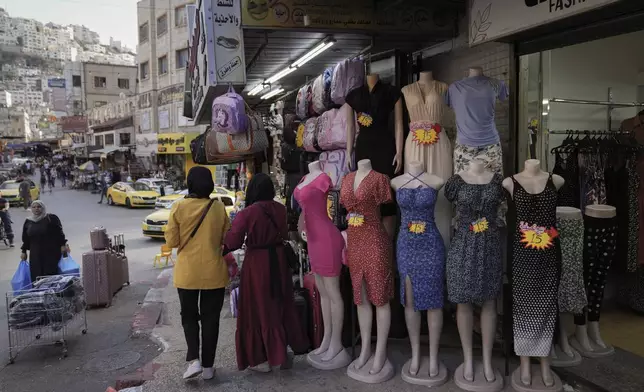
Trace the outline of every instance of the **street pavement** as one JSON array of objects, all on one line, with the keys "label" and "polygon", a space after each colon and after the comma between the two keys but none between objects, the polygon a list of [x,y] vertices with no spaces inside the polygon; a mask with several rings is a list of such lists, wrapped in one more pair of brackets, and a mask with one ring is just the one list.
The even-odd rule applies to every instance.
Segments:
[{"label": "street pavement", "polygon": [[[117,294],[111,308],[87,310],[88,334],[83,336],[78,329],[70,332],[68,358],[61,358],[61,348],[56,346],[31,347],[23,351],[12,365],[8,365],[8,341],[5,293],[11,290],[10,282],[19,262],[22,226],[29,213],[15,206],[10,209],[17,245],[12,250],[0,244],[0,391],[82,392],[89,391],[104,391],[109,386],[142,368],[158,354],[160,349],[156,343],[148,338],[152,327],[161,312],[161,307],[155,306],[155,312],[141,313],[141,306],[161,271],[152,267],[153,256],[159,251],[161,242],[145,238],[141,235],[141,221],[151,210],[130,210],[125,208],[97,204],[98,196],[85,191],[63,189],[59,187],[51,193],[44,193],[40,199],[46,204],[48,212],[59,216],[71,249],[71,255],[80,264],[83,253],[90,250],[89,229],[95,226],[104,226],[110,235],[123,233],[126,241],[126,254],[129,260],[131,286],[125,287]],[[133,326],[138,316],[139,324],[150,325],[147,331],[143,327],[134,335]]]}]

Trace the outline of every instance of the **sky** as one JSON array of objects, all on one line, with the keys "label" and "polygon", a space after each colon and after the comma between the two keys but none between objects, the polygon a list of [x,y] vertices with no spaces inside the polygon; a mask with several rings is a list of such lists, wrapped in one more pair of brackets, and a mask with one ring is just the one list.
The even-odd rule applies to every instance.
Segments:
[{"label": "sky", "polygon": [[117,40],[121,40],[123,44],[136,50],[137,36],[137,0],[0,0],[0,7],[4,8],[12,17],[22,17],[35,19],[44,23],[52,22],[58,24],[77,24],[86,26],[100,35],[102,43],[109,43],[110,36]]}]

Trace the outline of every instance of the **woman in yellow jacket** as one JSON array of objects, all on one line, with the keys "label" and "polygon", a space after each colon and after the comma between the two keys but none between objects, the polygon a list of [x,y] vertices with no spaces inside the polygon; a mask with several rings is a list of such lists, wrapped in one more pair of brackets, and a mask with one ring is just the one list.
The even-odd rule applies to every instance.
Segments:
[{"label": "woman in yellow jacket", "polygon": [[[186,360],[190,363],[184,375],[185,380],[202,374],[203,379],[212,379],[214,375],[214,360],[218,339],[220,314],[223,304],[226,286],[229,281],[229,269],[223,257],[221,248],[225,234],[231,226],[223,204],[210,198],[214,185],[211,172],[205,167],[192,167],[188,173],[187,180],[189,194],[185,199],[175,202],[172,207],[165,237],[167,245],[173,248],[178,248],[178,256],[174,271],[174,284],[178,291],[181,309],[181,318],[188,349]],[[201,321],[201,363],[199,359],[200,330],[199,321]]]}]

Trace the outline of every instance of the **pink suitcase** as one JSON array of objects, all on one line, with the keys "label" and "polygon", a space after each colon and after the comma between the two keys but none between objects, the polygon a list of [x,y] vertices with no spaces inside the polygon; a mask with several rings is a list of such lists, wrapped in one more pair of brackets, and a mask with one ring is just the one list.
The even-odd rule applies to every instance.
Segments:
[{"label": "pink suitcase", "polygon": [[101,306],[110,307],[112,299],[111,280],[113,278],[110,271],[109,256],[109,251],[105,250],[97,250],[82,254],[82,280],[85,292],[87,306]]},{"label": "pink suitcase", "polygon": [[95,227],[90,230],[90,238],[91,246],[93,250],[103,250],[109,248],[109,240],[106,229],[103,227]]},{"label": "pink suitcase", "polygon": [[110,290],[113,295],[122,288],[123,284],[123,273],[122,269],[123,267],[121,258],[118,254],[113,252],[109,252],[108,257],[109,267],[110,271]]},{"label": "pink suitcase", "polygon": [[315,277],[312,272],[304,276],[303,288],[307,291],[310,302],[310,308],[311,316],[309,326],[309,334],[310,340],[314,349],[319,347],[322,341],[324,334],[324,328],[321,305],[320,295],[316,285]]}]

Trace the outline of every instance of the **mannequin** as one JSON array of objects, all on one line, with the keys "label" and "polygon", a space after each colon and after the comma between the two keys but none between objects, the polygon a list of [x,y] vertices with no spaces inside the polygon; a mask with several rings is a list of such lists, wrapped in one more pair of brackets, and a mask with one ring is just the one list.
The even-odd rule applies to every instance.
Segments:
[{"label": "mannequin", "polygon": [[[448,199],[456,203],[457,223],[453,246],[450,250],[447,263],[448,285],[448,292],[451,302],[457,302],[457,324],[463,350],[464,362],[455,370],[454,381],[459,388],[471,391],[499,391],[503,389],[503,379],[499,371],[492,366],[492,352],[495,338],[497,314],[496,307],[496,300],[502,288],[502,263],[500,235],[496,222],[496,216],[502,197],[501,176],[487,169],[484,161],[475,158],[468,164],[468,169],[457,174],[449,180],[445,191]],[[474,361],[472,337],[474,320],[473,303],[481,303],[482,363]],[[481,231],[472,230],[472,225],[481,218],[485,219],[486,225]],[[473,282],[474,286],[457,282],[464,281]],[[450,276],[454,277],[450,283]]]},{"label": "mannequin", "polygon": [[[347,375],[356,380],[368,383],[381,383],[393,377],[394,369],[387,357],[387,342],[391,320],[390,300],[393,296],[393,278],[391,274],[391,245],[388,235],[379,218],[380,204],[391,202],[392,198],[387,177],[373,169],[371,161],[367,159],[359,160],[357,171],[348,174],[342,183],[341,192],[341,203],[348,209],[347,250],[347,263],[352,266],[350,270],[354,296],[356,303],[362,344],[359,357],[351,363],[347,369]],[[373,354],[371,348],[371,333],[373,317],[372,303],[376,308],[377,336],[376,348]]]},{"label": "mannequin", "polygon": [[468,75],[469,77],[482,76],[484,75],[482,67],[476,66],[474,67],[470,67],[468,71]]},{"label": "mannequin", "polygon": [[[562,206],[557,208],[557,224],[562,244],[562,275],[559,291],[559,337],[557,343],[553,344],[551,351],[550,359],[553,367],[565,367],[576,366],[581,363],[581,355],[570,344],[565,319],[567,313],[576,314],[582,311],[587,304],[583,279],[583,262],[582,258],[583,248],[583,217],[581,212],[578,208]],[[564,241],[568,248],[564,247]]]},{"label": "mannequin", "polygon": [[[314,271],[316,286],[319,292],[324,325],[324,336],[320,347],[308,354],[307,360],[313,367],[324,370],[331,370],[347,366],[351,360],[349,353],[342,347],[342,329],[344,314],[344,305],[340,291],[340,280],[339,275],[334,276],[336,271],[340,272],[340,268],[334,268],[337,270],[321,274]],[[304,197],[298,192],[308,187],[321,176],[329,177],[322,170],[320,161],[314,161],[308,165],[309,172],[297,187],[296,198],[300,201]],[[342,235],[330,224],[328,228],[322,236],[309,239],[309,247],[315,246],[315,242],[327,240],[329,234],[336,234],[339,239]],[[304,204],[304,211],[305,223],[307,217],[315,219],[315,216],[310,216],[315,212],[308,209],[312,206],[308,200]],[[316,226],[314,231],[319,231],[321,225],[319,221],[312,221],[308,224]],[[344,240],[340,243],[325,243],[321,246],[344,246]],[[324,199],[319,199],[323,209],[327,207]]]},{"label": "mannequin", "polygon": [[[447,369],[438,359],[439,344],[443,323],[443,290],[442,285],[444,265],[444,249],[440,235],[435,224],[431,219],[425,220],[428,213],[426,205],[414,205],[415,201],[421,197],[416,191],[430,189],[435,196],[443,186],[445,182],[439,177],[424,171],[423,163],[415,161],[408,163],[408,172],[393,179],[390,184],[396,191],[402,214],[401,228],[398,236],[397,259],[399,273],[404,282],[401,288],[401,300],[405,309],[405,318],[411,345],[412,357],[402,368],[402,379],[413,384],[429,386],[437,386],[447,381]],[[426,310],[429,330],[429,358],[425,357],[421,358],[420,335],[422,310]],[[437,280],[429,283],[430,289],[425,289],[420,284],[415,291],[412,281],[425,283]],[[414,224],[421,225],[422,229],[415,231],[407,228]],[[434,211],[432,204],[429,214]],[[404,192],[411,189],[410,193]]]},{"label": "mannequin", "polygon": [[[585,247],[584,252],[584,268],[589,276],[586,282],[588,297],[588,311],[575,318],[576,327],[575,336],[571,343],[573,347],[579,351],[582,356],[591,358],[611,355],[615,352],[613,347],[603,341],[600,333],[599,322],[599,314],[603,297],[603,292],[606,279],[606,275],[615,256],[616,216],[616,208],[608,205],[587,205],[585,209],[585,216],[584,220],[586,231],[585,241],[587,245],[593,243],[596,248],[594,253],[593,248]],[[608,233],[606,238],[597,239],[597,235],[602,235]],[[597,252],[601,253],[607,258],[595,257]],[[596,229],[598,222],[602,228]],[[604,264],[601,266],[592,264]],[[598,233],[599,229],[603,233]]]},{"label": "mannequin", "polygon": [[[434,80],[431,70],[420,73],[418,81],[410,84],[402,88],[410,120],[409,127],[410,131],[405,141],[404,155],[405,159],[405,173],[410,172],[409,163],[415,161],[423,164],[424,170],[441,178],[445,181],[452,176],[452,145],[442,127],[445,110],[445,96],[448,90],[448,84]],[[446,247],[449,245],[451,230],[452,210],[442,190],[437,200],[435,211],[435,220]]]},{"label": "mannequin", "polygon": [[[526,161],[524,171],[503,180],[502,184],[512,197],[516,218],[512,232],[514,244],[511,262],[512,274],[511,274],[513,297],[513,323],[515,353],[520,356],[520,367],[512,374],[512,385],[515,390],[522,392],[541,390],[558,391],[562,389],[561,380],[551,371],[549,357],[556,322],[559,274],[557,255],[558,242],[556,228],[556,213],[557,191],[565,183],[562,177],[542,171],[538,160],[531,159]],[[530,356],[540,357],[540,366],[531,366]]]},{"label": "mannequin", "polygon": [[[353,90],[346,96],[346,101],[349,105],[343,109],[351,112],[346,113],[347,123],[347,156],[352,156],[355,148],[355,160],[370,159],[375,171],[385,174],[391,178],[402,170],[403,158],[403,137],[404,133],[403,118],[403,109],[399,90],[395,87],[381,82],[378,74],[369,74],[366,78],[366,85]],[[396,215],[395,203],[392,203],[382,208],[383,223],[392,240],[395,231]],[[393,109],[395,120],[395,130],[392,138],[388,128],[389,118],[392,108],[387,104],[391,101],[395,102]],[[360,132],[356,139],[356,122],[364,132]],[[349,171],[353,170],[350,160],[347,160],[347,167]]]}]

